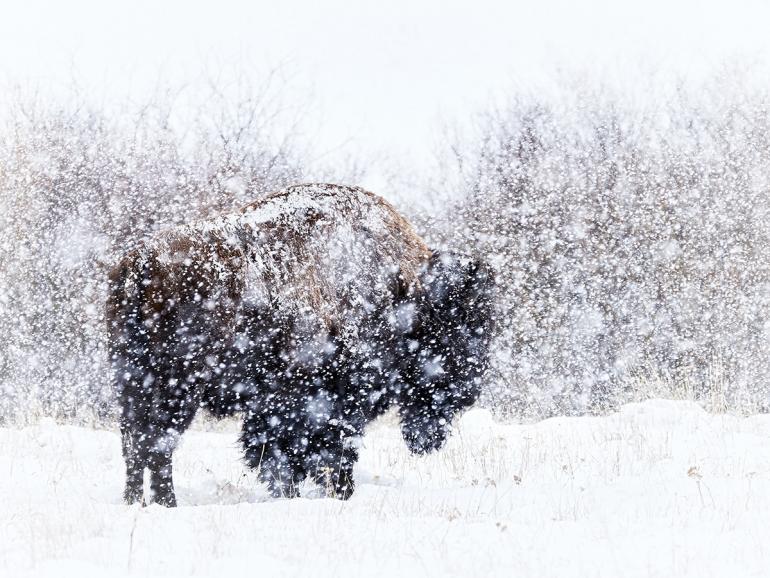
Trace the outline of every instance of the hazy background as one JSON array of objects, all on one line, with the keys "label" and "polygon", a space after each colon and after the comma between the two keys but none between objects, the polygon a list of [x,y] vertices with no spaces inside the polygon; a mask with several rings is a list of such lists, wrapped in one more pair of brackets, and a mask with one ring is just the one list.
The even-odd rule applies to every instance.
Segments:
[{"label": "hazy background", "polygon": [[432,159],[440,121],[460,122],[510,90],[549,91],[556,72],[575,71],[622,86],[624,91],[644,94],[650,87],[646,72],[692,79],[711,73],[727,61],[764,63],[770,53],[770,9],[764,1],[573,1],[564,0],[512,1],[325,1],[291,0],[279,2],[222,0],[216,2],[162,1],[10,1],[3,2],[0,26],[0,75],[7,83],[28,82],[68,86],[74,76],[91,96],[108,99],[131,93],[141,102],[160,82],[193,85],[202,79],[244,70],[258,78],[276,67],[295,101],[283,104],[301,108],[303,133],[312,140],[316,156],[325,160],[355,155],[368,165],[363,184],[378,191],[392,186],[389,174],[402,168],[424,171]]}]

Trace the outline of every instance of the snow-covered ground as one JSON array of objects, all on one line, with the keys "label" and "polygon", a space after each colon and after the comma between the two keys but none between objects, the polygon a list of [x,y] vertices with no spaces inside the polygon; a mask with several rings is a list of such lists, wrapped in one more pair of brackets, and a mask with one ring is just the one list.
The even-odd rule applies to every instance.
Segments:
[{"label": "snow-covered ground", "polygon": [[738,417],[708,414],[689,402],[653,401],[630,405],[608,417],[557,418],[530,425],[498,425],[480,408],[465,414],[444,451],[422,459],[408,455],[395,425],[385,422],[370,428],[357,470],[358,490],[349,502],[312,498],[273,501],[240,465],[235,426],[226,433],[189,431],[176,457],[175,470],[179,509],[125,507],[120,500],[124,475],[117,434],[49,423],[25,429],[0,429],[0,576],[311,576],[537,576],[698,576],[749,576],[770,574],[770,547],[765,532],[770,521],[770,416]]}]

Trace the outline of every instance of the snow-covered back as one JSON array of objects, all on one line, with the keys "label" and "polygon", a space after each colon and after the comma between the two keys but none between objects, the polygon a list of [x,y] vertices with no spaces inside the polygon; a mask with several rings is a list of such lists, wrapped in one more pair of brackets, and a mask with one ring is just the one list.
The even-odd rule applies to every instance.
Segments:
[{"label": "snow-covered back", "polygon": [[[202,278],[193,299],[210,300],[212,308],[227,295],[216,293],[217,288],[231,286],[242,297],[244,306],[274,308],[279,315],[311,315],[348,337],[354,335],[367,313],[391,306],[397,283],[407,289],[415,285],[420,270],[427,262],[429,250],[407,221],[380,197],[359,188],[327,184],[294,185],[254,202],[235,212],[163,230],[129,254],[129,258],[146,264],[163,279],[162,292],[177,299],[185,293],[179,287],[193,278]],[[142,281],[129,276],[126,283],[130,292]]]}]

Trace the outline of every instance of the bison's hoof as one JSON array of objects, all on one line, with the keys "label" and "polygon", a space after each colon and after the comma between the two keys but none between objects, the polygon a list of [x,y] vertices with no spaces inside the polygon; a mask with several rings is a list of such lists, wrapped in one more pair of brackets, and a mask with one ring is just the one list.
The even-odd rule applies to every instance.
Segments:
[{"label": "bison's hoof", "polygon": [[170,508],[177,507],[176,497],[172,495],[170,496],[162,496],[154,498],[151,503],[157,504],[161,506]]},{"label": "bison's hoof", "polygon": [[157,492],[152,495],[150,499],[150,503],[157,504],[164,507],[176,507],[177,503],[174,492]]}]

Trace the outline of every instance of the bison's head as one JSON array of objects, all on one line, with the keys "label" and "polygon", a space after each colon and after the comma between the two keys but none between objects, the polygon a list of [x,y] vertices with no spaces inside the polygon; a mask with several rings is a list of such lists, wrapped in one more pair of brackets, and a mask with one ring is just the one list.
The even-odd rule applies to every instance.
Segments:
[{"label": "bison's head", "polygon": [[464,256],[435,252],[421,276],[421,287],[417,302],[413,327],[406,342],[406,386],[401,395],[400,412],[402,435],[413,453],[424,453],[440,448],[451,430],[451,423],[456,414],[470,407],[479,398],[482,378],[487,366],[492,319],[492,298],[493,276],[489,267],[480,261]]}]

